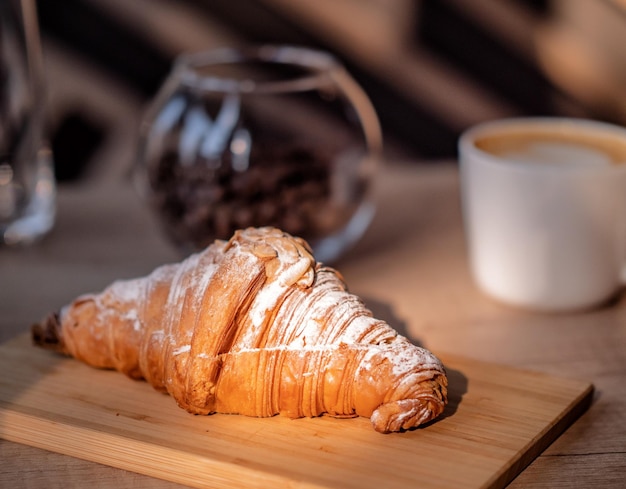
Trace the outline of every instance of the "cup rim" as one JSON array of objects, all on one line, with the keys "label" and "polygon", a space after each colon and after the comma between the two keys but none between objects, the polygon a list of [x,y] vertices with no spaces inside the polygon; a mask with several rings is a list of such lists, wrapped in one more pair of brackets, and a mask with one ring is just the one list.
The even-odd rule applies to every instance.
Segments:
[{"label": "cup rim", "polygon": [[[458,152],[459,160],[463,161],[465,156],[471,155],[480,157],[484,165],[496,165],[502,169],[502,157],[490,153],[479,148],[475,144],[476,139],[488,133],[497,134],[518,127],[531,128],[549,128],[553,130],[590,130],[594,134],[598,134],[622,140],[626,148],[626,128],[612,123],[597,120],[571,117],[547,116],[537,117],[515,117],[491,120],[479,123],[470,127],[461,133],[458,142]],[[532,165],[511,159],[506,162],[506,168],[521,172],[567,173],[585,173],[626,172],[626,160],[621,163],[604,166],[584,165]]]},{"label": "cup rim", "polygon": [[[194,89],[211,92],[244,94],[242,93],[276,93],[306,91],[319,87],[321,83],[327,82],[334,72],[342,69],[341,63],[329,52],[301,46],[264,44],[256,46],[232,47],[224,47],[178,55],[172,69],[182,84]],[[310,70],[307,73],[277,81],[260,81],[245,77],[227,77],[198,73],[200,69],[222,64],[243,64],[247,62],[258,62],[277,65],[294,66]]]}]

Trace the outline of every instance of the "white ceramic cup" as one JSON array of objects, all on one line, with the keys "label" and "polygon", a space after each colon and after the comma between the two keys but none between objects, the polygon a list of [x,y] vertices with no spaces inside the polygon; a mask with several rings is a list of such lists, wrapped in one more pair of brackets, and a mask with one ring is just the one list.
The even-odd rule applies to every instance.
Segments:
[{"label": "white ceramic cup", "polygon": [[513,305],[544,311],[563,311],[589,308],[601,304],[614,296],[622,288],[626,261],[626,129],[601,122],[563,118],[522,118],[494,121],[480,124],[464,132],[459,141],[462,202],[471,269],[478,286],[490,296]]}]

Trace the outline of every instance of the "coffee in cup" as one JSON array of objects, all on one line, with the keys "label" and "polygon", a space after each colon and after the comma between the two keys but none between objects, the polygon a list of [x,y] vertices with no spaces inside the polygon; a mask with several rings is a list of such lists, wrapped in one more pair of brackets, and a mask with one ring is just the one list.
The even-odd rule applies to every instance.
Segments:
[{"label": "coffee in cup", "polygon": [[475,146],[482,151],[503,159],[532,164],[564,164],[580,166],[597,166],[626,163],[626,140],[602,130],[593,131],[582,127],[578,124],[564,124],[556,126],[545,125],[543,129],[531,124],[527,127],[521,126],[505,129],[477,138],[474,142]]}]

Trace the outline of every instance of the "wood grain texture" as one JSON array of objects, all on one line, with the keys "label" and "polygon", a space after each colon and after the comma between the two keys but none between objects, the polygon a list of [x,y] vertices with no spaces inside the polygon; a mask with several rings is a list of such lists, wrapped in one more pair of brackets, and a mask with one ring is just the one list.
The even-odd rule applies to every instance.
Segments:
[{"label": "wood grain texture", "polygon": [[474,488],[504,487],[590,405],[593,390],[590,384],[453,356],[442,356],[450,376],[450,403],[441,419],[424,428],[400,434],[382,435],[374,431],[366,418],[339,420],[326,417],[290,420],[279,416],[265,419],[223,415],[192,416],[176,406],[172,398],[154,391],[147,383],[133,381],[116,372],[92,369],[77,361],[34,348],[26,336],[0,346],[0,436],[5,439],[195,487],[275,487],[332,488],[403,487]]}]

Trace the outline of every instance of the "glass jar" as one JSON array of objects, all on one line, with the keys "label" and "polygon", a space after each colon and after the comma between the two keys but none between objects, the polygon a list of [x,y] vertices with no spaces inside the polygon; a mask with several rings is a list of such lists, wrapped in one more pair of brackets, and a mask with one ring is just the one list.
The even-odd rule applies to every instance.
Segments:
[{"label": "glass jar", "polygon": [[138,165],[142,193],[155,211],[166,234],[185,252],[200,250],[216,239],[228,239],[235,230],[252,226],[274,226],[309,241],[319,261],[333,262],[361,237],[369,225],[374,212],[374,205],[370,197],[373,179],[381,152],[381,132],[375,111],[366,95],[335,57],[325,52],[290,46],[263,46],[249,49],[227,48],[180,56],[176,61],[172,71],[147,111],[141,130]]},{"label": "glass jar", "polygon": [[44,236],[53,228],[56,211],[56,185],[52,155],[47,139],[45,123],[46,97],[36,4],[33,0],[7,0],[0,2],[0,247],[32,244]]}]

